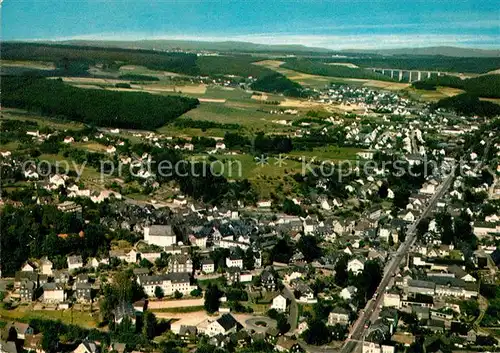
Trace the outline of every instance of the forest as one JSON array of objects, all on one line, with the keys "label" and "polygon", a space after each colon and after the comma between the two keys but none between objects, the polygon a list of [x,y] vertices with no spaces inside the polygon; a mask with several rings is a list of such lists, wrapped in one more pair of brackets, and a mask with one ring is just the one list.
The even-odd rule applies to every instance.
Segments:
[{"label": "forest", "polygon": [[[152,70],[166,71],[195,76],[201,75],[212,76],[234,75],[244,77],[252,76],[259,77],[272,73],[273,71],[264,67],[251,64],[260,59],[247,55],[203,56],[199,57],[195,54],[174,52],[165,52],[149,50],[135,50],[129,49],[66,45],[55,45],[32,43],[2,43],[2,60],[29,60],[53,62],[58,69],[45,72],[41,70],[36,71],[38,75],[59,75],[88,76],[89,67],[98,64],[102,64],[104,70],[116,71],[122,65],[140,65]],[[132,79],[139,81],[147,80],[143,77]]]},{"label": "forest", "polygon": [[492,117],[500,115],[500,106],[494,103],[489,102],[485,101],[481,101],[478,97],[467,93],[442,99],[433,105],[434,108],[440,108],[451,109],[457,112],[457,113],[469,116],[476,115],[486,117]]},{"label": "forest", "polygon": [[306,94],[303,90],[303,87],[299,84],[290,80],[281,74],[276,73],[269,75],[265,76],[252,83],[251,88],[254,90],[267,92],[272,93],[283,93],[285,96],[298,97],[304,96]]},{"label": "forest", "polygon": [[388,76],[358,68],[353,68],[337,65],[328,65],[321,62],[303,59],[295,59],[293,60],[289,60],[281,66],[281,67],[305,73],[315,75],[337,77],[347,78],[370,79],[385,81],[395,81]]},{"label": "forest", "polygon": [[496,75],[486,75],[462,80],[459,77],[446,75],[444,76],[437,76],[421,81],[416,82],[412,85],[417,89],[434,90],[439,86],[443,86],[461,89],[465,90],[467,93],[481,97],[494,98],[500,98],[500,75],[494,74]]},{"label": "forest", "polygon": [[122,92],[77,88],[65,84],[60,80],[52,80],[40,78],[22,77],[3,77],[1,82],[2,98],[2,104],[7,107],[20,108],[33,112],[97,126],[142,129],[154,129],[164,125],[199,105],[198,99],[175,96],[162,96],[139,92]]}]

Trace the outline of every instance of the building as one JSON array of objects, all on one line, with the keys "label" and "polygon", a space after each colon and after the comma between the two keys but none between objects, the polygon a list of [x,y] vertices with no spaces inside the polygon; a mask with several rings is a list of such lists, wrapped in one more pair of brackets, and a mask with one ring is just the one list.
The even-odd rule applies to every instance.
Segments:
[{"label": "building", "polygon": [[361,259],[354,258],[354,259],[349,260],[347,269],[352,272],[356,275],[360,273],[364,270],[364,263],[365,261]]},{"label": "building", "polygon": [[83,260],[81,256],[79,255],[76,255],[72,256],[68,256],[67,261],[69,271],[70,270],[75,270],[83,267]]},{"label": "building", "polygon": [[116,324],[120,324],[123,320],[128,319],[130,320],[133,325],[135,325],[136,321],[136,314],[132,304],[125,302],[121,302],[116,308],[113,313],[114,313],[114,320]]},{"label": "building", "polygon": [[17,339],[23,340],[25,339],[27,335],[32,335],[34,334],[34,330],[29,324],[17,322],[12,322],[9,329],[13,329],[15,330],[17,335]]},{"label": "building", "polygon": [[45,275],[52,276],[53,274],[53,263],[46,257],[45,257],[41,259],[41,273]]},{"label": "building", "polygon": [[42,301],[46,303],[61,303],[65,301],[66,300],[66,296],[64,290],[62,286],[55,283],[47,283],[42,287],[43,289],[43,296]]},{"label": "building", "polygon": [[72,213],[76,214],[77,217],[80,218],[82,217],[82,206],[75,203],[76,202],[70,201],[65,201],[57,206],[58,210],[65,213]]},{"label": "building", "polygon": [[75,353],[100,353],[101,351],[100,347],[94,342],[93,342],[86,339],[72,352]]},{"label": "building", "polygon": [[272,301],[271,309],[274,309],[278,311],[279,312],[286,312],[287,310],[288,305],[288,301],[284,296],[280,294],[281,295],[276,296]]},{"label": "building", "polygon": [[343,288],[339,294],[339,296],[343,299],[348,301],[353,299],[354,296],[357,292],[357,288],[353,286],[349,286],[344,288]]},{"label": "building", "polygon": [[35,294],[36,286],[34,282],[32,281],[25,281],[21,283],[19,290],[20,297],[21,301],[26,301],[30,302],[34,300],[35,298]]},{"label": "building", "polygon": [[418,294],[429,295],[431,296],[435,294],[435,290],[436,286],[435,283],[427,281],[417,280],[409,280],[408,283],[407,288],[408,294],[414,295]]},{"label": "building", "polygon": [[168,271],[170,273],[192,273],[193,271],[193,263],[189,255],[183,254],[177,254],[173,255],[169,258]]},{"label": "building", "polygon": [[155,293],[156,287],[160,287],[162,290],[164,295],[169,296],[173,295],[177,291],[185,295],[189,294],[193,290],[197,288],[197,287],[190,284],[190,277],[189,273],[171,273],[166,275],[144,276],[140,276],[137,280],[139,284],[143,287],[146,294],[150,297],[154,297]]},{"label": "building", "polygon": [[394,346],[382,345],[377,344],[373,342],[364,341],[363,344],[362,349],[362,353],[393,353],[395,352],[395,348]]},{"label": "building", "polygon": [[81,282],[75,284],[75,297],[78,302],[84,302],[88,303],[92,301],[91,288],[91,284],[89,283]]},{"label": "building", "polygon": [[401,299],[399,294],[397,293],[384,293],[383,296],[383,306],[386,307],[391,307],[400,308],[401,306]]},{"label": "building", "polygon": [[149,227],[144,227],[144,239],[147,244],[151,245],[155,245],[163,247],[171,246],[176,244],[176,237],[170,225],[152,225]]},{"label": "building", "polygon": [[231,257],[226,258],[226,265],[228,268],[235,267],[242,269],[243,269],[243,261],[240,257],[233,255],[229,256]]},{"label": "building", "polygon": [[211,259],[204,259],[202,262],[202,272],[207,273],[205,274],[210,274],[214,272],[215,272],[215,268],[214,261]]},{"label": "building", "polygon": [[236,333],[240,326],[236,319],[230,314],[224,314],[218,319],[209,324],[206,330],[206,334],[210,337],[213,337],[219,335],[227,335],[231,333]]},{"label": "building", "polygon": [[330,312],[330,313],[328,317],[328,325],[333,326],[336,324],[347,325],[349,324],[349,311],[341,307],[337,306]]}]

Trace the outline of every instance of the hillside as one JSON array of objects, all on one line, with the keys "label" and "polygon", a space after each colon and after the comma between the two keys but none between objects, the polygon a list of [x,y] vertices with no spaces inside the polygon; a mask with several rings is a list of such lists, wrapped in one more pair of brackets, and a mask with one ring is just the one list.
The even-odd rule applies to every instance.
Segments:
[{"label": "hillside", "polygon": [[496,75],[485,75],[463,80],[455,76],[447,76],[433,77],[429,79],[413,83],[414,87],[429,90],[435,90],[437,86],[440,86],[456,88],[464,90],[468,93],[477,96],[488,98],[500,98],[500,75],[494,74]]},{"label": "hillside", "polygon": [[374,49],[368,49],[364,50],[356,49],[343,50],[343,52],[350,53],[369,53],[387,56],[409,55],[412,56],[438,56],[461,57],[500,57],[500,50],[486,50],[482,49],[466,48],[443,46],[439,46],[435,47],[412,48],[390,49],[384,49],[380,50]]}]

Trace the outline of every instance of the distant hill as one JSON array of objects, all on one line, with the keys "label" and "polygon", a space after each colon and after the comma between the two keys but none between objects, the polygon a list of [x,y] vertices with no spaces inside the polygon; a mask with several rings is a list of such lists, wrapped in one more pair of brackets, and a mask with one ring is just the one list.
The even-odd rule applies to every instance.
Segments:
[{"label": "distant hill", "polygon": [[413,48],[389,49],[383,49],[379,50],[375,49],[369,49],[365,50],[355,49],[343,50],[343,52],[350,53],[368,53],[387,56],[399,56],[403,55],[422,56],[434,56],[439,55],[439,56],[462,57],[500,57],[500,50],[490,50],[467,48],[440,46],[435,47]]},{"label": "distant hill", "polygon": [[190,50],[223,51],[256,52],[304,53],[306,52],[323,53],[333,53],[333,51],[325,48],[309,47],[302,45],[276,45],[258,44],[249,42],[231,41],[200,41],[178,40],[146,40],[128,41],[94,40],[71,40],[67,41],[54,42],[52,43],[90,46],[97,46],[136,49],[173,50],[173,49]]}]

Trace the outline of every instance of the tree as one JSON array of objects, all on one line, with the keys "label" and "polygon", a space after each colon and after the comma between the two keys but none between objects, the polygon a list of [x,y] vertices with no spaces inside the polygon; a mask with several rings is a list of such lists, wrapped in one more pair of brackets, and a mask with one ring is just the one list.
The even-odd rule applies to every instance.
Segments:
[{"label": "tree", "polygon": [[177,290],[174,292],[174,297],[175,299],[179,299],[183,297],[183,294]]},{"label": "tree", "polygon": [[147,310],[144,313],[143,317],[143,321],[142,334],[149,340],[153,339],[155,336],[157,322],[156,317],[153,313]]},{"label": "tree", "polygon": [[379,197],[383,199],[387,198],[388,194],[388,186],[387,182],[384,182],[380,187],[378,191],[378,193]]},{"label": "tree", "polygon": [[139,264],[140,267],[149,268],[153,267],[153,264],[148,260],[144,258],[144,259],[141,260]]},{"label": "tree", "polygon": [[190,292],[190,295],[194,297],[198,297],[202,296],[202,290],[199,288],[197,288],[195,289]]},{"label": "tree", "polygon": [[330,332],[328,328],[325,323],[319,320],[314,319],[309,323],[308,328],[304,333],[303,337],[306,343],[314,345],[322,345],[326,344],[330,342]]},{"label": "tree", "polygon": [[159,286],[156,286],[155,289],[155,295],[158,299],[162,299],[164,297],[164,293],[163,289]]},{"label": "tree", "polygon": [[315,236],[309,235],[304,235],[300,237],[300,238],[297,244],[297,248],[302,252],[306,261],[311,262],[321,256],[321,250],[318,245],[318,240]]},{"label": "tree", "polygon": [[389,246],[392,246],[390,247],[394,246],[395,242],[394,241],[393,235],[391,233],[388,238],[388,242]]},{"label": "tree", "polygon": [[255,256],[253,250],[250,248],[248,248],[244,254],[243,259],[243,265],[246,270],[253,270],[255,267]]},{"label": "tree", "polygon": [[217,285],[215,284],[209,284],[205,293],[204,303],[204,307],[207,312],[212,314],[213,313],[217,312],[219,309],[220,301],[219,301],[222,295]]},{"label": "tree", "polygon": [[335,271],[335,282],[338,286],[343,287],[347,286],[348,276],[348,269],[347,271],[348,263],[348,256],[344,255],[338,259],[334,269]]}]

